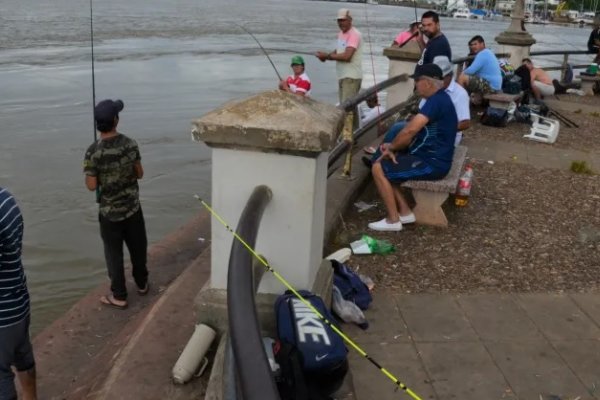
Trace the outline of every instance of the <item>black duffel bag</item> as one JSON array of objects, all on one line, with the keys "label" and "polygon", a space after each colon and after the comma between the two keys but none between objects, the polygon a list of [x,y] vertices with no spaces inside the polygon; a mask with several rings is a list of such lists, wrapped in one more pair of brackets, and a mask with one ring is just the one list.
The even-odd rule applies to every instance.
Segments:
[{"label": "black duffel bag", "polygon": [[493,107],[487,107],[487,108],[481,117],[481,123],[488,126],[503,127],[507,126],[508,122],[509,115],[507,110]]}]

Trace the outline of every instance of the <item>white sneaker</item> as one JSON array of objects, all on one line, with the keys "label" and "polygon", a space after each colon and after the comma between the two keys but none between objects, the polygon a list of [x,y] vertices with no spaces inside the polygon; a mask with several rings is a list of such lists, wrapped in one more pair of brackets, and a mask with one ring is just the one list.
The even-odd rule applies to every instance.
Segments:
[{"label": "white sneaker", "polygon": [[411,213],[405,216],[400,215],[400,222],[403,224],[409,224],[414,223],[416,222],[416,218],[414,214],[414,213],[411,212]]},{"label": "white sneaker", "polygon": [[403,222],[399,221],[395,223],[388,223],[384,217],[382,220],[375,222],[369,223],[368,226],[371,229],[377,231],[401,231],[402,229],[402,223]]}]

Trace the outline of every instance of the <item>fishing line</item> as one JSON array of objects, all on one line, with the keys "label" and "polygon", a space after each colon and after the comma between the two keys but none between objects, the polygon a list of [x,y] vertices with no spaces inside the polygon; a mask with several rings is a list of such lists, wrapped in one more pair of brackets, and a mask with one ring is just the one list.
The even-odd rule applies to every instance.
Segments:
[{"label": "fishing line", "polygon": [[417,9],[417,5],[416,0],[413,0],[414,8],[415,17],[415,21],[418,21]]},{"label": "fishing line", "polygon": [[95,94],[95,70],[94,61],[94,45],[93,22],[93,11],[92,0],[90,0],[90,28],[91,50],[91,61],[92,83],[92,106],[93,110],[92,114],[93,120],[93,133],[94,141],[98,140],[97,139],[97,134],[95,118],[94,114],[95,112],[96,95]]},{"label": "fishing line", "polygon": [[[370,33],[370,28],[368,14],[367,6],[367,2],[364,3],[365,16],[367,28],[367,36],[369,45],[369,49],[372,67],[372,72],[373,76],[374,84],[376,88],[375,95],[378,100],[379,98],[379,93],[378,93],[376,76],[374,64],[374,60],[372,48],[372,43]],[[378,122],[377,120],[378,132],[382,126],[382,122],[379,118],[381,114],[381,109],[379,103],[379,99],[376,103],[377,110],[377,114]]]},{"label": "fishing line", "polygon": [[360,347],[333,324],[326,318],[289,283],[275,270],[271,267],[269,263],[265,260],[237,234],[199,195],[193,196],[201,202],[201,203],[209,212],[216,219],[254,256],[265,268],[269,272],[270,272],[289,290],[304,304],[308,307],[325,323],[347,343],[351,347],[355,349],[358,353],[369,361],[381,372],[393,382],[397,387],[405,392],[415,400],[422,400],[419,396],[399,380],[370,356]]},{"label": "fishing line", "polygon": [[278,77],[281,82],[283,80],[269,55],[265,49],[261,44],[259,41],[250,31],[240,24],[234,23],[237,26],[243,30],[247,33],[254,39],[261,49],[269,61]]},{"label": "fishing line", "polygon": [[[96,93],[95,92],[95,68],[94,61],[95,63],[94,50],[94,45],[93,22],[93,0],[90,0],[90,28],[91,50],[91,61],[92,83],[92,106],[93,128],[93,132],[94,144],[97,140],[97,130],[95,116]],[[100,188],[97,183],[95,191],[96,203],[100,204]]]}]

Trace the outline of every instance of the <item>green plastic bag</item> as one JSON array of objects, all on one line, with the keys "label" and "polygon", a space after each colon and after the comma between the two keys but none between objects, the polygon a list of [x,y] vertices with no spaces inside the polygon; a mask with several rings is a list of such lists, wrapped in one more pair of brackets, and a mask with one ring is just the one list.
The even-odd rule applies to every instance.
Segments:
[{"label": "green plastic bag", "polygon": [[367,235],[362,235],[361,239],[366,242],[371,251],[372,254],[380,254],[384,255],[395,251],[395,248],[393,244],[386,240],[381,240],[373,238]]}]

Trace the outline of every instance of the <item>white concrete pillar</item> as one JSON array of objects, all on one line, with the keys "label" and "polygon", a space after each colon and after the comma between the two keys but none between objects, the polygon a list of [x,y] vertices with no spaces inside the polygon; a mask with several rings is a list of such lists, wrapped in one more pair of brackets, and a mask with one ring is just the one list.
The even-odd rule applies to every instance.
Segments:
[{"label": "white concrete pillar", "polygon": [[524,17],[524,0],[515,0],[515,6],[511,15],[511,23],[507,30],[498,35],[495,39],[498,44],[500,45],[499,52],[511,54],[509,62],[516,68],[522,64],[522,59],[529,57],[531,44],[532,45],[536,43],[536,41],[531,34],[524,29],[523,19]]},{"label": "white concrete pillar", "polygon": [[[401,48],[393,47],[389,47],[384,49],[383,53],[389,60],[388,78],[404,74],[412,75],[414,71],[416,63],[420,59],[421,51],[417,43],[412,41]],[[413,93],[414,87],[414,80],[409,78],[408,80],[399,83],[387,89],[387,95],[386,108],[389,109],[396,105],[406,101],[409,96]]]},{"label": "white concrete pillar", "polygon": [[[271,265],[298,289],[311,289],[322,258],[325,214],[328,152],[334,143],[342,125],[343,113],[333,106],[277,90],[263,93],[246,99],[231,102],[193,122],[193,135],[195,140],[202,141],[212,148],[212,207],[235,230],[242,211],[254,188],[259,185],[267,185],[274,195],[263,215],[255,249],[265,256]],[[229,257],[233,236],[218,221],[212,220],[211,266],[211,289],[226,289]],[[258,292],[280,294],[284,288],[271,274],[265,274]]]}]

